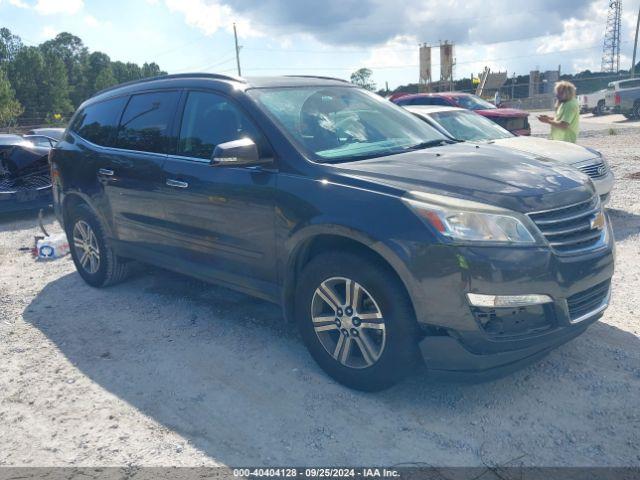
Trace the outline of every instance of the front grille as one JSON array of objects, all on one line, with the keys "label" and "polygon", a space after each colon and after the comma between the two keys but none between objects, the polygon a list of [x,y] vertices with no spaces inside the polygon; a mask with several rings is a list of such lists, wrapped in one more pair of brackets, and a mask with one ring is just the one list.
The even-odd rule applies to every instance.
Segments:
[{"label": "front grille", "polygon": [[528,214],[550,245],[556,252],[569,254],[591,248],[598,244],[604,234],[604,228],[597,228],[592,222],[597,219],[599,215],[604,215],[598,196],[587,201],[551,210]]},{"label": "front grille", "polygon": [[592,163],[577,166],[578,169],[593,179],[597,179],[601,178],[605,176],[609,173],[609,169],[604,161],[598,159]]},{"label": "front grille", "polygon": [[37,190],[51,186],[51,180],[48,171],[45,169],[44,171],[32,173],[15,178],[9,175],[0,176],[0,193],[13,193],[25,191]]},{"label": "front grille", "polygon": [[574,321],[584,315],[596,310],[604,304],[609,294],[611,280],[608,280],[571,296],[567,300],[570,320]]}]

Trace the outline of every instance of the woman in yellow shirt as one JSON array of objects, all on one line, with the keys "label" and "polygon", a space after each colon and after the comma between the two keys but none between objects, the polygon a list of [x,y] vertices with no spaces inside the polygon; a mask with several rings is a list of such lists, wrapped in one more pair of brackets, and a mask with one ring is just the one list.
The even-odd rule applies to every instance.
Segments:
[{"label": "woman in yellow shirt", "polygon": [[579,131],[580,108],[576,96],[576,89],[575,85],[567,81],[561,81],[556,83],[554,90],[556,97],[556,109],[555,118],[552,118],[547,115],[542,115],[538,116],[538,120],[551,126],[551,132],[550,139],[576,143]]}]

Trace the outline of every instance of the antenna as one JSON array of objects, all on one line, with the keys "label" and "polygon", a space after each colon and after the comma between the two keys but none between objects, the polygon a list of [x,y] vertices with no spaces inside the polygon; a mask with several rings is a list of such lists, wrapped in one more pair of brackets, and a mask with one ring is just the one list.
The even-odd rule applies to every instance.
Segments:
[{"label": "antenna", "polygon": [[603,51],[601,67],[601,72],[612,73],[618,73],[620,69],[620,49],[621,27],[622,0],[609,0],[609,7],[603,45]]}]

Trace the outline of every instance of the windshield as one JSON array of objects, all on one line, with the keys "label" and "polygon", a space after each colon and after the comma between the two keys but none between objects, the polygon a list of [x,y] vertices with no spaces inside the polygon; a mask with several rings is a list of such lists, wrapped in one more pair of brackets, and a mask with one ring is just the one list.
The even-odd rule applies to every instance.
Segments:
[{"label": "windshield", "polygon": [[455,98],[456,103],[461,107],[470,110],[475,110],[496,109],[496,106],[486,101],[479,97],[472,95],[462,95]]},{"label": "windshield", "polygon": [[447,141],[446,137],[433,128],[416,119],[409,113],[378,96],[353,87],[294,87],[286,88],[252,89],[248,92],[284,129],[295,141],[320,162],[338,162],[389,155],[415,148],[424,148]]},{"label": "windshield", "polygon": [[458,140],[469,141],[486,141],[512,137],[512,134],[492,121],[478,114],[467,111],[449,111],[443,112],[430,113],[430,117],[441,126],[454,138]]}]

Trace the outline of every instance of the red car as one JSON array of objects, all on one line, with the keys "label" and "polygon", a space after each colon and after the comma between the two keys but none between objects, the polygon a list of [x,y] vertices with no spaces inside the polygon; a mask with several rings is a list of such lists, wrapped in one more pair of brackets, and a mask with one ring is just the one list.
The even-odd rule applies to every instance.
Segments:
[{"label": "red car", "polygon": [[389,99],[395,103],[402,106],[407,105],[439,105],[457,107],[473,111],[481,115],[490,119],[515,135],[530,135],[531,131],[528,119],[529,113],[521,110],[506,108],[499,108],[477,96],[471,94],[454,92],[394,95]]}]

